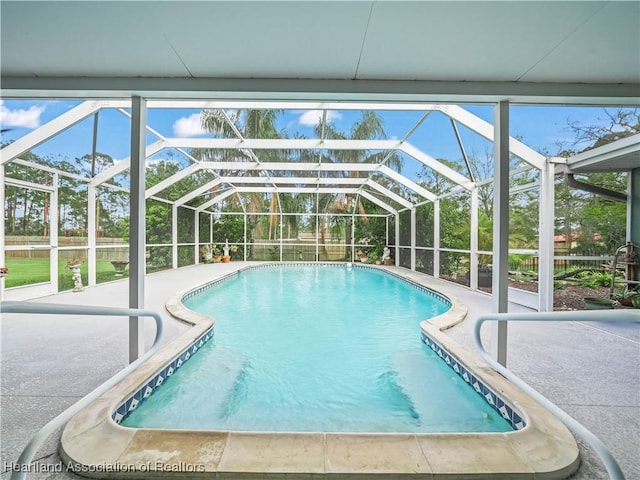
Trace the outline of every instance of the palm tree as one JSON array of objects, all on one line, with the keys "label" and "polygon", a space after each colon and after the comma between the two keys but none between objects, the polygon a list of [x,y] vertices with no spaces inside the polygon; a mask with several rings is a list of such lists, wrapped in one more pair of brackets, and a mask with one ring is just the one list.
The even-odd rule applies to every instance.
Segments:
[{"label": "palm tree", "polygon": [[[369,140],[386,138],[383,121],[374,111],[362,111],[362,118],[353,125],[349,134],[338,131],[332,124],[316,125],[316,134],[320,137],[342,140]],[[402,166],[402,159],[397,153],[381,151],[375,152],[363,150],[338,150],[328,152],[327,156],[323,158],[323,162],[342,163],[385,163],[400,173]],[[366,215],[363,204],[359,199],[355,205],[356,197],[352,194],[340,194],[336,195],[322,195],[318,207],[329,213],[351,213],[355,207],[359,214]],[[332,226],[334,231],[341,230],[336,228],[341,222],[332,221],[326,222],[324,218],[320,222],[320,232],[322,243],[324,243],[325,231],[327,227]],[[343,175],[353,178],[362,178],[366,176],[367,172],[350,171]],[[351,224],[352,218],[348,216],[344,229],[340,234],[348,235],[352,228]],[[345,257],[350,258],[350,241],[345,238]]]},{"label": "palm tree", "polygon": [[[226,111],[219,109],[202,111],[202,124],[203,128],[218,137],[229,138],[283,138],[283,133],[278,130],[276,125],[278,117],[282,114],[284,110],[271,110],[241,109],[233,111]],[[217,159],[223,161],[234,161],[239,160],[268,162],[282,160],[286,152],[275,150],[261,150],[259,156],[249,150],[225,150],[197,149],[191,153],[198,158]],[[247,212],[254,213],[264,212],[267,207],[266,195],[262,193],[249,193],[245,198],[244,207]],[[271,215],[268,222],[268,239],[272,238],[276,231],[278,204],[276,194],[272,194],[268,207],[268,211]],[[242,183],[240,175],[253,176],[261,172],[247,171],[243,172],[225,171],[220,173],[221,176],[238,175],[238,183]],[[255,216],[249,216],[248,225],[250,231],[262,229]],[[230,202],[239,203],[238,198],[230,197]],[[210,193],[212,197],[219,187],[214,187]],[[257,230],[254,234],[261,235]]]}]

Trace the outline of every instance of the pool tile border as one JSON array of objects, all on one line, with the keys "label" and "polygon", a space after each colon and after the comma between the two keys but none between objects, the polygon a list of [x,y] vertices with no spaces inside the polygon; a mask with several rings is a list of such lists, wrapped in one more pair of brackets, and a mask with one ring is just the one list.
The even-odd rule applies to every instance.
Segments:
[{"label": "pool tile border", "polygon": [[[488,387],[441,345],[422,330],[421,335],[422,341],[427,345],[451,368],[468,384],[498,413],[516,430],[524,428],[526,424],[521,415],[507,402],[498,394]],[[213,327],[194,341],[193,346],[187,347],[168,365],[159,372],[137,392],[122,403],[111,416],[118,425],[161,385],[163,381],[169,377],[206,342],[213,337]],[[206,283],[189,291],[181,296],[181,302],[193,297],[225,282],[235,278],[239,275],[239,271]],[[431,289],[405,278],[391,274],[397,279],[442,302],[451,307],[452,303],[450,299]],[[299,267],[309,267],[309,264],[292,262],[284,264],[268,264],[249,268],[244,270],[251,270],[268,268]],[[372,266],[352,264],[349,268],[343,264],[327,263],[320,263],[313,266],[366,269],[367,270],[381,272],[378,268]]]},{"label": "pool tile border", "polygon": [[457,360],[447,349],[434,340],[426,333],[422,330],[421,335],[422,341],[434,351],[443,361],[481,396],[497,412],[511,425],[514,430],[520,430],[526,427],[526,423],[521,414],[498,394],[486,385],[484,382],[462,363]]},{"label": "pool tile border", "polygon": [[[190,290],[181,297],[183,301],[212,287],[228,280],[238,275],[241,271],[268,268],[297,267],[304,267],[317,266],[337,268],[347,268],[344,263],[323,262],[317,263],[291,262],[279,264],[270,263],[263,265],[252,266],[224,276],[206,283]],[[440,293],[413,281],[412,280],[389,271],[383,270],[378,266],[371,265],[352,263],[350,268],[362,269],[366,269],[379,272],[383,271],[401,281],[446,304],[451,308],[452,304],[450,299]]]},{"label": "pool tile border", "polygon": [[[238,270],[194,288],[188,289],[169,299],[166,309],[175,317],[194,326],[162,349],[129,376],[70,420],[62,433],[60,453],[62,459],[94,478],[140,478],[161,477],[198,478],[287,478],[292,479],[333,478],[367,479],[377,474],[385,478],[565,478],[573,473],[579,465],[579,453],[574,438],[565,426],[533,400],[452,340],[443,331],[465,319],[467,309],[450,295],[451,308],[447,313],[421,323],[421,339],[438,354],[438,348],[446,362],[466,381],[465,373],[479,394],[486,395],[503,417],[509,417],[516,430],[504,433],[420,434],[392,433],[386,434],[262,432],[243,432],[164,430],[125,428],[116,422],[114,414],[125,415],[136,408],[145,397],[193,355],[193,348],[213,335],[214,319],[188,310],[180,301],[187,295],[234,277],[253,265],[240,264]],[[294,448],[302,437],[324,445],[324,468],[304,462],[290,461],[276,451],[288,451],[287,444]],[[432,289],[430,277],[384,267],[357,265],[358,268],[379,268],[420,288]],[[280,445],[276,449],[250,451],[257,445]],[[345,447],[357,463],[345,463]],[[421,470],[416,470],[416,451],[420,458]],[[268,268],[274,264],[262,264],[256,268]]]},{"label": "pool tile border", "polygon": [[116,410],[112,413],[112,418],[118,425],[142,403],[148,398],[170,377],[203,346],[207,342],[213,338],[213,327],[210,327],[206,332],[201,335],[191,344],[174,357],[172,361],[158,372],[133,394],[120,404]]}]

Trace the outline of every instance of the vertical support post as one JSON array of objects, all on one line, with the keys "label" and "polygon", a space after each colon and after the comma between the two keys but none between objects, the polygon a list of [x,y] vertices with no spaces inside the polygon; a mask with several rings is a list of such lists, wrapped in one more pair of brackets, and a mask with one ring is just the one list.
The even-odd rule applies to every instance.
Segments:
[{"label": "vertical support post", "polygon": [[315,217],[316,221],[315,224],[315,261],[318,262],[319,260],[319,193],[316,193],[315,213]]},{"label": "vertical support post", "polygon": [[244,261],[247,261],[247,254],[248,256],[247,247],[247,217],[246,210],[243,214],[244,224],[243,226],[244,230],[243,234],[244,244]]},{"label": "vertical support post", "polygon": [[400,266],[400,215],[396,213],[395,218],[395,266],[398,267]]},{"label": "vertical support post", "polygon": [[[630,173],[628,182],[627,219],[627,240],[637,245],[640,245],[640,168],[635,168]],[[635,281],[640,281],[640,268],[635,268]]]},{"label": "vertical support post", "polygon": [[[509,237],[509,102],[502,101],[494,106],[494,201],[493,224],[493,258],[492,287],[493,313],[499,313],[508,312],[508,259]],[[493,356],[501,365],[506,366],[507,354],[507,321],[496,321],[493,328],[491,348]]]},{"label": "vertical support post", "polygon": [[410,266],[412,271],[416,271],[416,208],[412,207],[410,210],[410,226],[411,230],[410,243]]},{"label": "vertical support post", "polygon": [[470,214],[470,288],[474,290],[478,290],[478,268],[479,264],[478,253],[478,210],[479,206],[478,187],[475,185],[471,191]]},{"label": "vertical support post", "polygon": [[283,216],[282,211],[280,211],[279,222],[279,227],[280,232],[279,236],[280,242],[280,256],[279,260],[282,264],[283,258],[283,232],[284,230],[283,225],[284,225],[283,220]]},{"label": "vertical support post", "polygon": [[96,228],[97,224],[96,215],[97,191],[96,186],[89,184],[87,193],[88,197],[87,199],[88,209],[87,213],[88,217],[87,228],[88,254],[88,286],[95,286],[97,282],[96,278],[97,262],[97,236]]},{"label": "vertical support post", "polygon": [[433,201],[434,211],[434,220],[433,230],[434,234],[433,243],[434,248],[433,253],[433,274],[434,278],[440,278],[440,200],[439,198]]},{"label": "vertical support post", "polygon": [[389,244],[389,216],[388,214],[385,218],[385,245],[388,246]]},{"label": "vertical support post", "polygon": [[352,214],[351,228],[350,243],[351,258],[345,259],[348,261],[353,261],[355,258],[355,214]]},{"label": "vertical support post", "polygon": [[[0,163],[0,208],[3,213],[0,223],[0,267],[5,267],[5,225],[4,221],[5,203],[5,168],[4,163]],[[0,301],[4,301],[5,280],[4,276],[0,274]]]},{"label": "vertical support post", "polygon": [[555,214],[554,210],[555,198],[555,192],[554,179],[555,169],[553,164],[547,158],[544,169],[539,172],[540,177],[539,206],[539,246],[538,250],[539,264],[539,270],[538,274],[539,278],[539,301],[538,310],[541,312],[553,311],[553,302],[554,288],[553,283],[555,259],[554,258],[554,234]]},{"label": "vertical support post", "polygon": [[209,243],[212,244],[213,242],[213,224],[214,226],[213,218],[213,214],[209,214]]},{"label": "vertical support post", "polygon": [[199,243],[199,222],[200,214],[198,210],[194,210],[194,215],[194,256],[195,260],[193,264],[198,265],[200,260],[199,251],[200,246]]},{"label": "vertical support post", "polygon": [[[129,242],[130,260],[129,267],[130,271],[129,280],[129,308],[144,308],[144,290],[146,229],[145,204],[145,168],[146,146],[146,123],[147,117],[146,100],[138,96],[133,96],[131,100],[131,132],[130,197],[130,237]],[[138,317],[129,317],[129,361],[132,362],[139,358],[144,350],[144,321]]]},{"label": "vertical support post", "polygon": [[59,270],[58,259],[59,259],[58,246],[59,241],[58,236],[58,204],[59,200],[58,196],[59,186],[59,176],[57,173],[52,176],[52,183],[53,189],[50,193],[50,200],[49,219],[50,223],[49,227],[50,241],[50,280],[51,290],[53,294],[57,294],[59,290],[58,281]]},{"label": "vertical support post", "polygon": [[174,203],[172,206],[172,261],[172,269],[178,269],[178,206]]}]

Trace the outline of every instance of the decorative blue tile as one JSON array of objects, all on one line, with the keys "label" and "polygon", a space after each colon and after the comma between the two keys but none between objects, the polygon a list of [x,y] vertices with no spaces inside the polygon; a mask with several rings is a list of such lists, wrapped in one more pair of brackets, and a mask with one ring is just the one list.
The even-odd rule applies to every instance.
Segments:
[{"label": "decorative blue tile", "polygon": [[477,393],[482,394],[482,387],[480,383],[474,378],[472,378],[472,386],[476,391]]},{"label": "decorative blue tile", "polygon": [[481,380],[476,377],[462,364],[444,348],[422,331],[421,336],[422,341],[441,357],[454,371],[480,395],[506,420],[509,422],[514,429],[522,429],[526,424],[522,418],[517,414],[513,408],[506,403],[503,399],[484,384]]},{"label": "decorative blue tile", "polygon": [[517,430],[524,428],[526,425],[523,419],[514,411],[512,415],[512,424]]},{"label": "decorative blue tile", "polygon": [[139,402],[143,399],[143,395],[144,393],[143,389],[140,389],[134,393],[133,398],[135,398]]},{"label": "decorative blue tile", "polygon": [[164,383],[164,381],[174,373],[193,353],[197,352],[198,348],[196,344],[202,342],[202,346],[207,341],[213,337],[213,329],[211,326],[202,336],[195,340],[193,344],[189,346],[164,367],[139,389],[132,395],[123,402],[121,404],[112,415],[113,420],[118,424],[126,417],[128,413],[133,411],[160,386]]}]

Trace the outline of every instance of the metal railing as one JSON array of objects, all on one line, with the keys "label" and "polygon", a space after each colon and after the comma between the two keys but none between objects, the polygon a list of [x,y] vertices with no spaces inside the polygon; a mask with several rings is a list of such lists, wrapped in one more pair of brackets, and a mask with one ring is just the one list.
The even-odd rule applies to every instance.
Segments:
[{"label": "metal railing", "polygon": [[18,459],[10,479],[15,480],[22,480],[26,478],[29,466],[42,443],[56,430],[64,424],[74,415],[124,378],[156,352],[160,345],[163,333],[163,321],[159,314],[148,310],[92,306],[83,306],[40,303],[6,301],[0,303],[0,313],[78,315],[99,315],[137,317],[153,317],[156,323],[156,335],[152,346],[146,353],[54,418],[38,431],[27,445]]},{"label": "metal railing", "polygon": [[624,475],[619,465],[611,453],[606,447],[601,440],[580,423],[495,360],[491,356],[483,347],[480,335],[482,324],[487,321],[568,321],[631,322],[640,323],[640,311],[626,310],[613,310],[609,311],[586,311],[552,312],[512,313],[491,314],[480,316],[474,323],[473,338],[476,349],[483,360],[498,372],[546,408],[594,449],[602,461],[611,479],[616,480],[624,480]]}]

